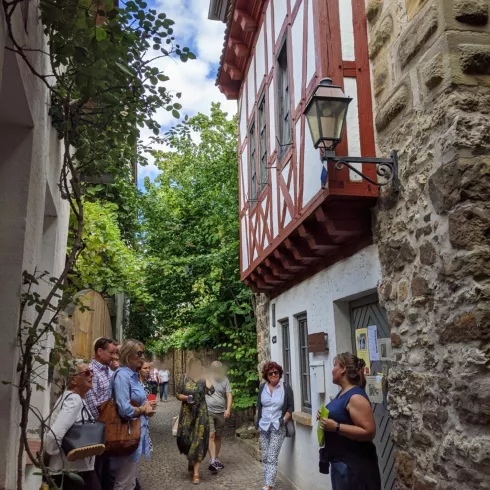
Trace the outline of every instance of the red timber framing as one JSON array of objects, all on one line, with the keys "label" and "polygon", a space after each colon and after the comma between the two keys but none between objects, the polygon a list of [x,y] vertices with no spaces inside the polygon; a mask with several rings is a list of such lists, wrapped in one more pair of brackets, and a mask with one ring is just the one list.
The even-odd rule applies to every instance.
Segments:
[{"label": "red timber framing", "polygon": [[[337,85],[344,86],[344,78],[356,78],[361,156],[375,156],[375,150],[366,22],[364,0],[275,0],[287,3],[287,13],[279,33],[275,33],[274,10],[273,0],[232,0],[228,14],[228,24],[217,84],[228,99],[241,99],[241,111],[246,111],[244,128],[247,134],[239,136],[239,158],[249,160],[249,132],[254,123],[258,128],[257,111],[258,102],[265,96],[266,109],[270,117],[267,127],[268,167],[268,185],[257,191],[257,200],[249,201],[250,182],[245,182],[240,164],[240,240],[247,253],[247,263],[241,253],[241,279],[255,292],[265,292],[273,297],[338,261],[348,257],[372,243],[370,209],[378,196],[377,187],[364,182],[351,181],[348,169],[338,170],[330,166],[327,186],[316,193],[308,202],[304,202],[304,181],[305,165],[316,165],[320,179],[320,161],[305,161],[305,139],[310,137],[303,113],[304,108],[320,79],[329,76]],[[271,124],[275,125],[274,134],[278,134],[276,118],[277,104],[276,60],[285,40],[289,58],[293,52],[291,29],[300,9],[303,9],[303,30],[307,32],[309,16],[313,17],[316,65],[312,79],[307,81],[307,59],[308,43],[313,42],[310,34],[303,44],[302,77],[293,77],[293,64],[288,62],[292,143],[281,156],[276,141],[271,141]],[[351,2],[354,28],[355,61],[342,60],[342,49],[339,10],[339,1]],[[273,38],[272,50],[265,46],[265,76],[260,80],[255,61],[256,45],[262,27],[264,32],[264,43]],[[338,155],[347,155],[349,135],[347,131],[337,150]],[[375,180],[377,174],[374,167],[363,165],[363,172]],[[254,101],[247,100],[247,78],[253,85]],[[294,100],[295,86],[301,83],[300,100]],[[273,114],[269,97],[273,92],[276,96]],[[256,162],[256,176],[260,180],[260,168]],[[271,19],[265,21],[270,10]],[[258,149],[258,136],[254,143]]]}]

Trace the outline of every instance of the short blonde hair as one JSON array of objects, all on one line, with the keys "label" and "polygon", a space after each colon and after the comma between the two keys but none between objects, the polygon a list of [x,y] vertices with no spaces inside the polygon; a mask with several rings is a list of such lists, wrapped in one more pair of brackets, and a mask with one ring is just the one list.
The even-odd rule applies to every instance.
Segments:
[{"label": "short blonde hair", "polygon": [[134,356],[137,352],[139,347],[144,348],[144,344],[140,341],[133,339],[126,339],[123,343],[119,350],[119,361],[121,366],[128,366],[128,362],[130,358]]}]

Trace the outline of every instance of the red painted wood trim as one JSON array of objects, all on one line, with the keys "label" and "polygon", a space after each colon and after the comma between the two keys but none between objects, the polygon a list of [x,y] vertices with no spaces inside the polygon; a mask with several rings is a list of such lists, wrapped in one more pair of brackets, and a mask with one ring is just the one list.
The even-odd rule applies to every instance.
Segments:
[{"label": "red painted wood trim", "polygon": [[[375,146],[373,116],[370,71],[370,67],[368,53],[368,36],[364,0],[352,0],[354,31],[355,53],[357,68],[358,105],[359,111],[361,153],[364,156],[375,156]],[[363,172],[372,179],[376,180],[376,168],[372,165],[363,165]]]},{"label": "red painted wood trim", "polygon": [[357,66],[355,61],[343,61],[343,76],[346,77],[350,77],[355,78],[357,75]]}]

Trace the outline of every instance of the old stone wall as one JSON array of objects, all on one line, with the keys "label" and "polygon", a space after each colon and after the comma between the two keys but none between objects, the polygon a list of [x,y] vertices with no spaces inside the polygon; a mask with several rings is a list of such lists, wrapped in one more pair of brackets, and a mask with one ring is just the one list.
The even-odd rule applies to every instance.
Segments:
[{"label": "old stone wall", "polygon": [[401,187],[399,193],[385,191],[375,212],[375,238],[379,247],[383,278],[379,288],[380,298],[388,312],[392,330],[393,362],[389,379],[389,399],[394,439],[397,447],[396,464],[399,489],[473,490],[490,488],[490,76],[490,0],[366,0],[378,150],[383,156],[393,149],[399,150]]},{"label": "old stone wall", "polygon": [[270,348],[269,308],[270,304],[269,297],[265,294],[255,294],[255,313],[256,321],[257,343],[258,365],[259,375],[261,371],[262,366],[265,362],[270,360],[271,353]]}]

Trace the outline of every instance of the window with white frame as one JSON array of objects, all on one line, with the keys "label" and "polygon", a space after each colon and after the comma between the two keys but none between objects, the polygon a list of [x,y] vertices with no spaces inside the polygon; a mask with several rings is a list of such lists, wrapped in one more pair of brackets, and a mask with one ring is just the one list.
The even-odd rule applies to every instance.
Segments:
[{"label": "window with white frame", "polygon": [[310,374],[309,354],[308,343],[308,334],[307,319],[306,315],[297,316],[298,326],[299,347],[300,361],[301,401],[302,411],[309,413],[311,413],[311,397]]},{"label": "window with white frame", "polygon": [[282,341],[283,367],[283,378],[286,383],[291,386],[291,354],[290,339],[289,322],[287,319],[280,322],[281,328]]}]

